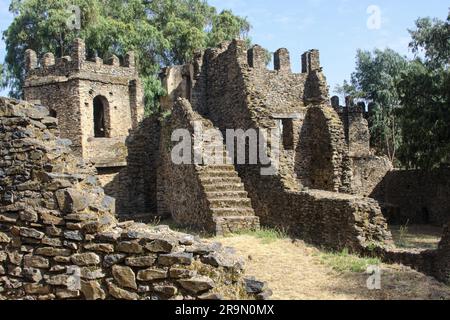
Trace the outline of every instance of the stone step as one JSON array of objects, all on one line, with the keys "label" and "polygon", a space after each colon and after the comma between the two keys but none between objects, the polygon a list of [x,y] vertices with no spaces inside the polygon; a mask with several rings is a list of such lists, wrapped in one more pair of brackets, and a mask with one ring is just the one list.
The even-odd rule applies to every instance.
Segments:
[{"label": "stone step", "polygon": [[226,184],[234,183],[236,184],[241,183],[241,179],[238,177],[213,177],[200,175],[200,178],[203,184],[206,185],[214,185],[227,183]]},{"label": "stone step", "polygon": [[254,210],[251,208],[233,207],[229,207],[231,208],[211,208],[214,217],[227,216],[254,216],[255,214]]},{"label": "stone step", "polygon": [[224,171],[226,172],[233,171],[234,173],[235,169],[234,165],[230,164],[217,164],[213,165],[210,165],[205,168],[204,171]]},{"label": "stone step", "polygon": [[230,191],[228,192],[234,191],[238,191],[245,192],[244,184],[240,183],[221,183],[219,184],[211,184],[207,185],[205,184],[203,185],[205,190],[205,192],[219,192]]},{"label": "stone step", "polygon": [[208,199],[218,199],[229,198],[233,197],[246,198],[248,197],[248,193],[246,191],[232,190],[226,190],[222,191],[214,191],[206,192]]},{"label": "stone step", "polygon": [[212,199],[208,199],[211,208],[236,208],[234,207],[241,208],[251,208],[251,200],[248,198],[239,198],[235,197],[237,198],[232,198]]},{"label": "stone step", "polygon": [[238,177],[238,175],[236,171],[218,171],[209,170],[205,171],[202,171],[200,174],[201,176],[206,177],[230,177],[235,178],[233,177]]}]

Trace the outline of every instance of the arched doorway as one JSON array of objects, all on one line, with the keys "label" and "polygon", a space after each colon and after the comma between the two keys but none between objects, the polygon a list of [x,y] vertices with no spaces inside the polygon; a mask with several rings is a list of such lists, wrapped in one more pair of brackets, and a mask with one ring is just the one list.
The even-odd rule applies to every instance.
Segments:
[{"label": "arched doorway", "polygon": [[102,138],[109,137],[110,131],[108,127],[109,121],[108,114],[109,110],[109,106],[108,102],[106,98],[102,96],[96,96],[93,101],[93,105],[94,135],[97,138]]}]

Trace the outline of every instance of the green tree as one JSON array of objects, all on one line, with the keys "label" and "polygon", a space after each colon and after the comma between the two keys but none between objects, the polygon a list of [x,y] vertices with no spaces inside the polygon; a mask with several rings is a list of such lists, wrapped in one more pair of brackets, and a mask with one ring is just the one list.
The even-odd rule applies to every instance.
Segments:
[{"label": "green tree", "polygon": [[409,30],[413,40],[410,45],[413,51],[418,54],[423,53],[423,58],[418,57],[412,62],[410,67],[403,75],[398,87],[403,107],[400,111],[403,140],[399,157],[406,167],[413,168],[431,169],[446,164],[450,164],[450,73],[449,69],[450,57],[450,14],[445,22],[436,19],[424,18],[417,20],[415,30]]},{"label": "green tree", "polygon": [[369,103],[372,112],[370,122],[371,127],[372,145],[379,152],[385,154],[394,162],[397,150],[401,142],[401,136],[396,111],[400,106],[400,98],[397,90],[397,86],[401,78],[402,73],[407,69],[408,63],[407,59],[390,49],[382,50],[375,49],[373,52],[358,50],[356,58],[356,70],[351,76],[351,83],[345,81],[343,85],[338,87],[337,91],[343,94],[350,95],[356,99],[364,100]]},{"label": "green tree", "polygon": [[[129,50],[134,50],[138,59],[138,67],[144,83],[147,111],[154,110],[157,104],[157,98],[163,92],[157,79],[160,68],[167,65],[186,63],[191,59],[195,50],[217,45],[221,41],[239,37],[246,37],[250,26],[246,19],[234,15],[229,10],[219,14],[203,0],[38,0],[11,0],[10,10],[14,15],[14,21],[3,34],[6,45],[6,55],[2,75],[2,88],[10,88],[10,95],[19,99],[22,95],[22,87],[25,75],[24,68],[24,53],[29,47],[39,53],[54,52],[59,56],[67,54],[74,39],[78,37],[85,39],[90,54],[105,58],[111,54],[122,56]],[[67,27],[67,22],[72,13],[67,10],[71,4],[81,8],[81,30],[73,30]]]}]

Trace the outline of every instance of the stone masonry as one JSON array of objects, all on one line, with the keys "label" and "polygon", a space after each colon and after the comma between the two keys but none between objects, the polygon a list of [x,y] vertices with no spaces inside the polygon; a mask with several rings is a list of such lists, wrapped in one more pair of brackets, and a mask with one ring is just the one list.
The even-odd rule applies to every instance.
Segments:
[{"label": "stone masonry", "polygon": [[74,299],[102,300],[107,299],[135,300],[184,299],[265,299],[271,295],[265,284],[253,279],[244,279],[242,275],[243,265],[230,248],[222,248],[220,244],[202,241],[190,235],[174,232],[165,226],[151,227],[131,221],[119,223],[114,215],[114,199],[106,195],[98,184],[95,169],[80,158],[75,156],[69,147],[71,141],[58,138],[58,120],[50,116],[47,108],[23,102],[0,98],[0,141],[2,153],[0,164],[0,299],[25,299],[29,300]]},{"label": "stone masonry", "polygon": [[[103,186],[107,186],[116,176],[121,169],[126,166],[127,149],[125,141],[130,129],[136,128],[143,117],[144,112],[143,95],[141,85],[135,64],[134,52],[127,53],[121,65],[119,58],[113,55],[107,62],[99,58],[87,59],[85,44],[81,39],[76,39],[72,47],[71,55],[55,59],[53,53],[47,53],[38,61],[36,51],[26,50],[26,68],[27,74],[24,87],[25,100],[42,104],[50,108],[52,115],[58,118],[62,137],[69,139],[73,142],[72,149],[84,159],[93,163],[99,171],[99,178]],[[113,188],[109,187],[115,197]]]},{"label": "stone masonry", "polygon": [[[425,253],[397,252],[391,248],[391,236],[386,221],[400,221],[404,215],[421,216],[423,222],[444,225],[450,218],[444,199],[450,187],[443,180],[431,189],[436,196],[430,201],[421,200],[411,207],[408,202],[416,202],[418,192],[427,193],[422,187],[409,187],[413,174],[393,171],[393,164],[385,157],[377,156],[371,148],[368,115],[364,104],[353,105],[350,97],[342,107],[337,97],[330,97],[318,50],[310,50],[301,55],[301,73],[293,72],[291,65],[292,56],[285,47],[274,52],[274,70],[267,70],[265,50],[258,45],[248,48],[245,41],[234,40],[195,54],[191,64],[168,67],[161,71],[161,81],[168,95],[161,99],[161,112],[142,121],[142,94],[132,52],[124,58],[123,66],[115,56],[106,65],[100,60],[86,61],[84,43],[77,39],[71,57],[55,58],[50,54],[45,54],[38,69],[36,53],[27,50],[27,79],[25,87],[26,99],[47,105],[53,115],[59,118],[62,137],[73,139],[73,150],[97,168],[97,177],[108,195],[116,198],[115,207],[120,218],[126,220],[132,216],[143,216],[150,219],[172,217],[178,224],[219,234],[257,228],[261,225],[283,229],[295,237],[335,250],[349,249],[363,253],[377,252],[388,260],[402,261],[445,280],[448,237],[444,236],[439,250]],[[215,145],[227,161],[221,164],[203,163],[173,163],[172,153],[177,144],[172,135],[176,129],[186,129],[191,138],[196,138],[195,123],[219,133],[220,141],[203,141],[202,146]],[[271,161],[269,165],[260,158],[244,164],[237,164],[238,155],[226,138],[227,129],[242,130],[247,159],[255,144],[259,155],[267,155]],[[192,143],[186,152],[192,155],[203,153],[206,149]],[[439,179],[422,172],[424,185],[430,186]],[[263,132],[275,132],[280,139],[279,148],[271,135],[263,136]],[[260,174],[275,169],[270,175]],[[252,130],[257,133],[253,141]]]}]

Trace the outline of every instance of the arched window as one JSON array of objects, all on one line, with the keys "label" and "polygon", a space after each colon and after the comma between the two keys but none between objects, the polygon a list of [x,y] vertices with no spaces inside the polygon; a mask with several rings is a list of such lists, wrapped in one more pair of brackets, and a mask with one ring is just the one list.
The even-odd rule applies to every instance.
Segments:
[{"label": "arched window", "polygon": [[98,96],[94,98],[93,105],[94,132],[94,137],[101,138],[108,137],[109,131],[107,126],[108,122],[107,116],[108,108],[108,102],[106,98],[102,96]]}]

